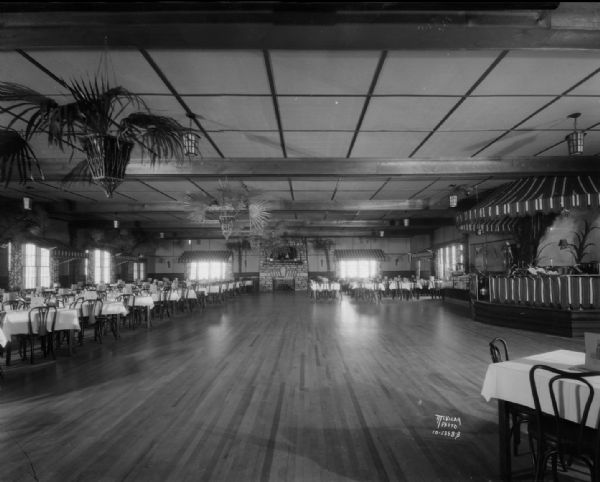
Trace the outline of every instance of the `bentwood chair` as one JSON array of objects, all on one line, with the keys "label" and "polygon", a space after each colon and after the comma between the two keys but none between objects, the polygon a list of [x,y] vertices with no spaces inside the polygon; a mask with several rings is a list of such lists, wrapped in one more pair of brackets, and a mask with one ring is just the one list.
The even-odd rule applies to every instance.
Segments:
[{"label": "bentwood chair", "polygon": [[[551,460],[554,480],[557,480],[558,459],[560,460],[563,470],[567,472],[567,466],[571,468],[575,460],[583,462],[590,472],[590,480],[595,482],[599,480],[599,472],[600,441],[597,425],[593,428],[587,426],[590,410],[594,397],[594,390],[587,378],[600,375],[600,372],[569,372],[545,365],[535,365],[530,369],[529,377],[535,408],[534,414],[530,417],[528,428],[530,443],[534,457],[535,481],[542,481],[549,460]],[[576,421],[566,420],[561,412],[567,404],[565,400],[570,398],[565,384],[575,384],[573,395],[582,408],[575,410],[578,419]],[[541,390],[546,390],[551,401],[553,414],[549,415],[542,411],[540,397]],[[546,372],[546,377],[538,376],[541,372]]]},{"label": "bentwood chair", "polygon": [[47,338],[47,324],[48,307],[44,306],[40,306],[29,309],[28,313],[28,334],[19,336],[19,351],[22,358],[27,358],[27,351],[30,351],[29,359],[32,365],[34,362],[34,352],[36,340],[39,340],[42,353],[44,357],[47,355],[47,350],[46,346]]},{"label": "bentwood chair", "polygon": [[[513,455],[518,456],[518,449],[521,439],[521,425],[528,422],[530,411],[523,408],[512,407],[511,413],[512,425],[510,431],[510,435],[513,441]],[[509,356],[507,344],[505,340],[499,337],[495,337],[489,344],[490,355],[493,363],[497,363],[509,360]]]}]

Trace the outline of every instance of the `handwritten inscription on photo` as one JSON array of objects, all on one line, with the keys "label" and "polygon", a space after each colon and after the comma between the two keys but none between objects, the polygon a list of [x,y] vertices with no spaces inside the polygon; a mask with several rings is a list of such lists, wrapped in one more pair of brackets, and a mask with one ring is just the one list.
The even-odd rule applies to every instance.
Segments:
[{"label": "handwritten inscription on photo", "polygon": [[438,436],[451,439],[456,439],[460,438],[461,434],[461,421],[460,417],[435,414],[435,428],[432,430],[432,434]]}]

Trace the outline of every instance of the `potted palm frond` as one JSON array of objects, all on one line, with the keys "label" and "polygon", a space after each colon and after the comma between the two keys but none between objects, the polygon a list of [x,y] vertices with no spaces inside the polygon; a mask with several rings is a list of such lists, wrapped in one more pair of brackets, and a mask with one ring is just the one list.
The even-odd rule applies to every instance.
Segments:
[{"label": "potted palm frond", "polygon": [[[60,104],[55,100],[23,85],[7,82],[0,82],[0,102],[8,105],[1,110],[13,116],[7,127],[0,128],[0,181],[7,183],[13,179],[13,172],[17,172],[21,183],[37,177],[44,178],[37,156],[29,144],[34,136],[45,135],[49,145],[55,145],[62,149],[81,150],[87,158],[65,175],[64,181],[87,180],[103,187],[108,197],[123,180],[134,144],[139,145],[148,156],[151,165],[164,160],[183,158],[183,135],[187,130],[172,118],[152,114],[143,102],[142,98],[121,87],[111,87],[106,80],[91,79],[84,81],[74,81],[64,84],[70,95],[70,102]],[[24,130],[20,132],[13,127],[21,121],[25,122]]]}]

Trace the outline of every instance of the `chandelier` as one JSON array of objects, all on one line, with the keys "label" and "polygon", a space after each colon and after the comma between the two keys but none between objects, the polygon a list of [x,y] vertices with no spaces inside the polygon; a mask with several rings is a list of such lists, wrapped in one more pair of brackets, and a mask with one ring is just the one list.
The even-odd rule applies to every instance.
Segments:
[{"label": "chandelier", "polygon": [[254,198],[257,194],[250,191],[246,185],[240,181],[238,185],[233,185],[226,181],[219,180],[218,196],[211,197],[198,193],[187,193],[185,200],[185,205],[190,212],[188,216],[193,222],[202,223],[209,221],[218,221],[224,238],[228,240],[238,229],[241,233],[244,223],[240,214],[248,211],[248,219],[249,233],[251,237],[261,236],[270,218],[270,214],[266,210],[267,206],[265,201]]},{"label": "chandelier", "polygon": [[229,212],[226,210],[221,214],[219,216],[219,221],[222,233],[227,241],[233,232],[234,228],[234,224],[237,216],[233,213]]}]

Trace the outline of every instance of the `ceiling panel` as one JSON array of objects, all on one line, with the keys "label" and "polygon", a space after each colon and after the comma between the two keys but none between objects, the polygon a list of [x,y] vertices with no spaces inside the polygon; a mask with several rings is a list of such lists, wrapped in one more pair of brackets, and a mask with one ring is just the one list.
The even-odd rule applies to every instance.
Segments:
[{"label": "ceiling panel", "polygon": [[504,130],[509,129],[550,101],[552,97],[477,97],[473,98],[467,98],[445,122],[440,129],[445,131],[480,130]]},{"label": "ceiling panel", "polygon": [[[384,186],[377,194],[374,198],[378,200],[387,199],[408,199],[429,186],[432,182],[431,180],[427,181],[403,181],[391,181]],[[421,198],[422,197],[419,193],[417,197]]]},{"label": "ceiling panel", "polygon": [[390,51],[386,59],[374,92],[377,95],[464,95],[498,56],[499,51],[420,51]]},{"label": "ceiling panel", "polygon": [[210,135],[226,157],[239,157],[243,158],[252,157],[282,157],[282,151],[278,132],[213,132]]},{"label": "ceiling panel", "polygon": [[27,52],[34,58],[57,76],[67,81],[94,78],[98,72],[102,59],[101,73],[106,75],[110,85],[117,85],[135,93],[169,93],[168,89],[138,50],[111,50],[107,54],[102,50],[63,50],[59,51],[49,50]]},{"label": "ceiling panel", "polygon": [[338,181],[334,180],[293,180],[292,184],[294,192],[302,190],[303,191],[317,190],[326,191],[331,195],[336,187]]},{"label": "ceiling panel", "polygon": [[331,198],[332,192],[327,190],[322,191],[318,191],[314,190],[312,191],[294,190],[294,199],[297,201],[329,201]]},{"label": "ceiling panel", "polygon": [[[37,67],[18,53],[13,51],[0,51],[0,65],[2,65],[2,81],[8,82],[12,82],[25,85],[36,91],[45,95],[60,95],[66,93],[65,89],[60,86],[60,84],[45,74]],[[31,50],[27,53],[32,54]]]},{"label": "ceiling panel", "polygon": [[348,191],[355,190],[366,191],[370,191],[374,192],[381,187],[386,180],[386,178],[383,178],[379,180],[365,180],[343,179],[339,181],[338,188],[339,191]]},{"label": "ceiling panel", "polygon": [[407,158],[412,152],[427,135],[427,132],[366,132],[362,131],[358,135],[350,157],[355,158]]},{"label": "ceiling panel", "polygon": [[262,52],[258,51],[244,50],[165,50],[152,49],[149,53],[169,80],[179,94],[270,94],[269,84]]},{"label": "ceiling panel", "polygon": [[345,157],[347,153],[352,139],[353,133],[349,132],[308,132],[286,131],[284,135],[287,154],[291,157]]},{"label": "ceiling panel", "polygon": [[186,179],[176,179],[178,180],[158,181],[147,181],[147,184],[161,191],[165,192],[169,191],[172,192],[197,191],[197,187]]},{"label": "ceiling panel", "polygon": [[185,102],[195,114],[201,116],[199,120],[206,131],[241,130],[277,130],[277,124],[272,97],[249,96],[220,97],[184,97]]},{"label": "ceiling panel", "polygon": [[481,84],[474,91],[474,95],[558,95],[571,87],[600,66],[600,59],[597,53],[572,50],[526,51],[514,51],[510,52]]},{"label": "ceiling panel", "polygon": [[271,191],[265,192],[260,195],[260,198],[269,201],[292,201],[292,196],[289,187],[287,190],[283,190]]},{"label": "ceiling panel", "polygon": [[276,90],[278,95],[366,95],[373,78],[380,53],[376,51],[278,51],[271,51],[271,59]]},{"label": "ceiling panel", "polygon": [[596,74],[576,88],[569,92],[569,95],[580,95],[597,96],[600,91],[600,74]]},{"label": "ceiling panel", "polygon": [[248,179],[249,180],[244,180],[244,184],[250,189],[260,190],[265,191],[271,190],[282,191],[289,190],[289,184],[287,180],[271,180],[259,181]]},{"label": "ceiling panel", "polygon": [[147,186],[139,181],[129,180],[126,179],[117,189],[117,191],[127,194],[129,193],[152,192],[152,189]]},{"label": "ceiling panel", "polygon": [[567,117],[574,113],[582,113],[577,122],[578,129],[585,129],[590,126],[600,122],[600,98],[596,97],[562,97],[518,128],[523,129],[554,129],[573,130],[574,126],[573,119]]},{"label": "ceiling panel", "polygon": [[386,97],[384,98],[373,98],[369,104],[361,129],[365,131],[428,131],[434,128],[458,101],[459,97]]},{"label": "ceiling panel", "polygon": [[[500,157],[513,156],[527,156],[534,155],[560,141],[564,140],[569,131],[512,131],[483,151],[483,155]],[[567,154],[566,143],[563,147],[563,155]]]},{"label": "ceiling panel", "polygon": [[446,159],[455,157],[460,158],[468,157],[479,150],[504,133],[504,131],[466,131],[452,132],[436,131],[417,152],[414,157],[421,158],[437,159],[442,158]]},{"label": "ceiling panel", "polygon": [[375,196],[374,199],[379,200],[398,200],[421,199],[426,199],[427,197],[417,191],[409,190],[386,190],[384,189]]},{"label": "ceiling panel", "polygon": [[352,131],[356,128],[365,99],[361,97],[302,97],[279,97],[278,101],[281,115],[283,129],[292,131],[299,130],[315,131],[320,130],[341,130]]},{"label": "ceiling panel", "polygon": [[336,192],[334,200],[338,201],[353,200],[357,201],[358,200],[369,200],[374,193],[374,191],[342,191],[338,190]]}]

